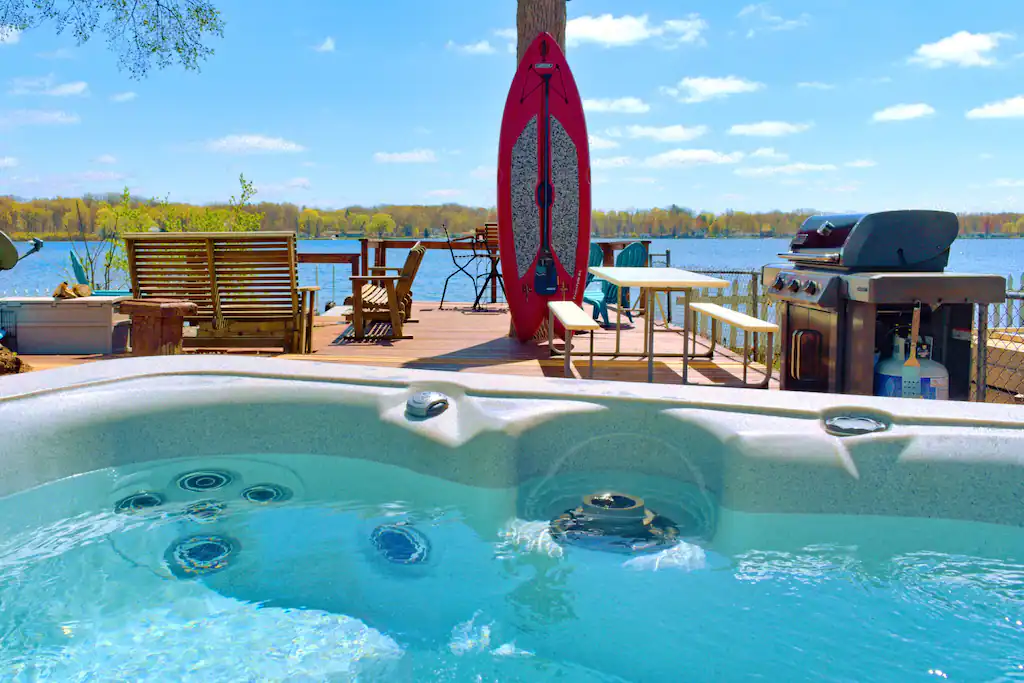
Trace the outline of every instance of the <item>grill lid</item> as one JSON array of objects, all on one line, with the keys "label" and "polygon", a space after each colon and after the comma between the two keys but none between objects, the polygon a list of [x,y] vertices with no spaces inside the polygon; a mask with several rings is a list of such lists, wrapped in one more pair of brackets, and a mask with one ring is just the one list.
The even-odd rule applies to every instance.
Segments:
[{"label": "grill lid", "polygon": [[860,214],[819,215],[807,218],[791,242],[789,252],[779,256],[808,266],[831,267],[853,271],[876,270],[891,271],[942,272],[947,264],[951,245],[958,235],[959,227],[957,216],[950,212],[926,210],[898,210]]}]

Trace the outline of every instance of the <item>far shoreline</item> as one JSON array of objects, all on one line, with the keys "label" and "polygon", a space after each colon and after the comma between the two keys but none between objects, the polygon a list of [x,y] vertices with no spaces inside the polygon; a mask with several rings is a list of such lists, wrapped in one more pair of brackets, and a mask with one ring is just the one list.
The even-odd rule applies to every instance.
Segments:
[{"label": "far shoreline", "polygon": [[[767,236],[735,235],[706,237],[702,236],[670,236],[636,235],[606,236],[592,237],[592,241],[599,242],[603,240],[618,241],[631,239],[638,240],[752,240],[792,239],[792,234]],[[1011,240],[1024,238],[1024,234],[993,234],[971,233],[959,235],[957,239],[972,239]],[[353,237],[334,238],[330,237],[312,237],[298,236],[298,241],[343,242],[356,242],[365,238]],[[57,237],[55,238],[41,238],[44,242],[51,243],[98,242],[105,241],[98,237],[91,237],[87,239]],[[422,239],[443,241],[443,238],[433,237],[393,236],[386,237],[374,236],[367,236],[368,239],[400,240]],[[16,242],[25,241],[20,238],[12,238]]]}]

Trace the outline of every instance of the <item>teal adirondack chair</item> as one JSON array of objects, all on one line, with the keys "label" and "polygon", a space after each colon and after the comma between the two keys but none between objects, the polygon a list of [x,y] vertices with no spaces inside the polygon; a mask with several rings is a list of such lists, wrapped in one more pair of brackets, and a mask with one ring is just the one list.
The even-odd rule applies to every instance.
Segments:
[{"label": "teal adirondack chair", "polygon": [[[91,283],[80,260],[75,252],[71,250],[70,258],[73,271],[78,284],[88,285],[91,286]],[[95,290],[91,292],[95,296],[132,296],[131,290]]]},{"label": "teal adirondack chair", "polygon": [[585,286],[589,287],[591,283],[594,279],[594,275],[589,272],[589,267],[599,266],[603,264],[603,252],[599,245],[592,243],[590,243],[588,269]]},{"label": "teal adirondack chair", "polygon": [[[605,281],[596,280],[585,290],[583,299],[585,303],[593,305],[593,317],[596,321],[600,315],[604,325],[610,325],[608,313],[608,303],[616,304],[618,300],[618,286]],[[643,244],[635,241],[620,251],[615,260],[615,267],[643,267],[647,265],[647,253]],[[627,308],[623,308],[623,312],[632,323],[633,321],[631,313]]]}]

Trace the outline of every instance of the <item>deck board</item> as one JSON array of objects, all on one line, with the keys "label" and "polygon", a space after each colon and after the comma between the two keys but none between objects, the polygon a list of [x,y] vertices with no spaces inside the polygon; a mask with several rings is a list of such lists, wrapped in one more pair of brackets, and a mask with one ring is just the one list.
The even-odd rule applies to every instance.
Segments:
[{"label": "deck board", "polygon": [[[351,339],[349,325],[335,316],[318,316],[313,331],[313,353],[308,355],[281,354],[279,350],[195,350],[190,353],[220,353],[271,356],[300,361],[338,362],[350,364],[543,377],[563,377],[563,358],[550,356],[545,340],[525,344],[507,336],[510,318],[506,308],[494,305],[484,311],[474,312],[469,304],[450,304],[440,311],[436,302],[414,303],[413,321],[405,326],[405,332],[412,338],[393,340],[370,339],[359,342]],[[741,357],[719,346],[713,360],[691,360],[688,379],[695,384],[738,384],[742,375]],[[647,378],[647,359],[618,357],[595,359],[594,379],[645,382]],[[102,359],[110,356],[40,356],[24,355],[23,359],[38,371]],[[654,382],[680,384],[682,363],[678,358],[656,358]],[[643,319],[639,316],[631,327],[624,316],[621,351],[639,353],[643,346]],[[588,337],[584,334],[574,338],[573,370],[576,377],[588,377]],[[659,327],[655,343],[655,351],[681,353],[682,337],[678,330],[668,331]],[[595,351],[609,353],[614,350],[615,329],[595,331]],[[748,381],[754,383],[763,378],[763,365],[751,364]],[[704,351],[708,348],[706,339],[698,338],[697,351]],[[377,332],[387,332],[386,324],[382,323]],[[562,342],[556,339],[556,348],[561,350]],[[778,389],[777,377],[770,386]]]}]

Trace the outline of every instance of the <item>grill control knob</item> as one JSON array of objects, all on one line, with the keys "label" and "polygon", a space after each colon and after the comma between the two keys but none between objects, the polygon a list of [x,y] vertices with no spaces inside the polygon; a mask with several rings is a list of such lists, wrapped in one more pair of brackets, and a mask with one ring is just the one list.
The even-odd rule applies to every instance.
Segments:
[{"label": "grill control knob", "polygon": [[795,293],[799,291],[801,287],[800,281],[794,278],[789,284],[789,290]]},{"label": "grill control knob", "polygon": [[805,293],[809,295],[814,295],[818,291],[818,287],[814,281],[807,281],[803,288]]},{"label": "grill control knob", "polygon": [[786,278],[782,275],[778,275],[772,285],[773,289],[781,291],[785,287],[786,283]]}]

